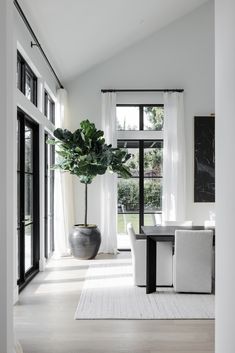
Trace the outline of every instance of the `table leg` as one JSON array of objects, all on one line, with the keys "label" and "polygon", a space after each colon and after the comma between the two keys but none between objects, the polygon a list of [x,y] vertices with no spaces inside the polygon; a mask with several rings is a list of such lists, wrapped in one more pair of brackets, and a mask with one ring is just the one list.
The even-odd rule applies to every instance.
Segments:
[{"label": "table leg", "polygon": [[156,291],[156,241],[147,236],[146,257],[146,294],[148,294],[152,293]]}]

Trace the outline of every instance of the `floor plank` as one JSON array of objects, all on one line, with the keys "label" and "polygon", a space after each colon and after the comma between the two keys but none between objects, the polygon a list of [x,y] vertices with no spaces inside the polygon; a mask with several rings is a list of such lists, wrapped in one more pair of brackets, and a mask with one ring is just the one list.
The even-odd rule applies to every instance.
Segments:
[{"label": "floor plank", "polygon": [[[19,339],[25,353],[128,353],[214,353],[214,320],[74,320],[74,315],[86,272],[90,261],[81,261],[70,258],[65,258],[58,260],[51,260],[48,265],[46,271],[39,274],[34,279],[21,293],[19,302],[15,307],[15,325],[16,335]],[[105,256],[99,256],[96,261],[102,260]],[[119,256],[128,256],[128,254],[120,254]]]}]

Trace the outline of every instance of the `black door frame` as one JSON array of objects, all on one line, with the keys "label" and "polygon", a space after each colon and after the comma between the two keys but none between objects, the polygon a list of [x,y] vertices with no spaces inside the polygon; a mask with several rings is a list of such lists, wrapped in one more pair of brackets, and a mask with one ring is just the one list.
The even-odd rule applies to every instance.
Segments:
[{"label": "black door frame", "polygon": [[[34,276],[38,273],[39,269],[40,245],[40,221],[39,217],[40,215],[39,211],[40,207],[39,196],[39,125],[23,111],[18,108],[17,111],[17,119],[19,122],[19,144],[18,148],[20,148],[19,156],[20,164],[20,169],[18,172],[20,175],[19,192],[20,202],[18,206],[19,218],[18,230],[19,230],[18,246],[19,276],[18,283],[20,291],[25,287]],[[33,131],[33,182],[33,232],[33,243],[32,247],[33,259],[33,264],[31,268],[25,272],[25,227],[24,223],[25,217],[25,126],[29,126]]]}]

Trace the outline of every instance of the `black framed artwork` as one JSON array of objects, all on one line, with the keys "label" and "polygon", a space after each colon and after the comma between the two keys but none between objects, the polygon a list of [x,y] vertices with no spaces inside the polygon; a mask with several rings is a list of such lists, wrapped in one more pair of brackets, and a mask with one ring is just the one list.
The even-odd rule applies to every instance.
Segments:
[{"label": "black framed artwork", "polygon": [[195,116],[194,119],[194,202],[215,202],[215,120],[214,116]]}]

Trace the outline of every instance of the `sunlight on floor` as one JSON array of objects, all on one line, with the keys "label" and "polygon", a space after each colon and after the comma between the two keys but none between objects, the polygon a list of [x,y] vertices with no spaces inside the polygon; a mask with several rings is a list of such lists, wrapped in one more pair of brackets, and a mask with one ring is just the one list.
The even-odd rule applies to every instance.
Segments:
[{"label": "sunlight on floor", "polygon": [[[110,264],[110,255],[100,255],[94,260],[90,260],[86,261],[75,259],[71,257],[65,257],[59,260],[52,258],[49,262],[45,272],[40,273],[33,281],[30,286],[32,291],[34,287],[34,295],[56,294],[77,293],[78,289],[80,290],[83,285],[86,273],[90,265],[99,267],[101,265]],[[121,264],[126,264],[127,259],[130,257],[130,253],[126,253],[123,255],[119,255],[118,259],[113,257],[112,262],[120,264],[120,267],[110,270],[108,275],[108,269],[106,270],[106,274],[102,273],[104,269],[100,269],[98,276],[107,276],[118,275],[118,273],[122,274],[123,268]],[[93,285],[98,286],[110,286],[112,283],[112,278],[108,279],[106,278],[101,285],[100,281],[93,282]],[[130,267],[130,277],[131,275],[131,265]],[[129,284],[131,279],[129,278]]]},{"label": "sunlight on floor", "polygon": [[[87,261],[76,260],[70,257],[57,260],[51,258],[45,272],[39,273],[20,295],[19,302],[14,306],[15,318],[15,333],[23,348],[24,353],[124,353],[160,353],[171,352],[163,347],[171,339],[172,352],[189,352],[192,345],[201,342],[206,349],[202,352],[213,353],[214,322],[210,320],[190,320],[170,320],[166,321],[156,320],[74,320],[74,316],[79,300],[88,268],[90,264],[96,267],[99,279],[103,276],[109,281],[109,285],[113,285],[110,277],[110,270],[103,271],[101,266],[110,263],[110,259],[113,259],[112,274],[115,272],[118,277],[123,270],[124,264],[130,261],[130,253],[125,252],[116,256],[108,255],[99,255],[95,260]],[[131,264],[127,274],[126,280],[130,281],[131,275]]]},{"label": "sunlight on floor", "polygon": [[105,262],[101,267],[91,264],[91,268],[95,269],[95,276],[92,275],[87,277],[87,280],[85,281],[84,288],[112,288],[119,287],[123,288],[125,286],[134,286],[133,277],[132,273],[133,273],[131,261],[129,259],[124,261],[114,260],[111,264],[110,259],[105,267]]}]

